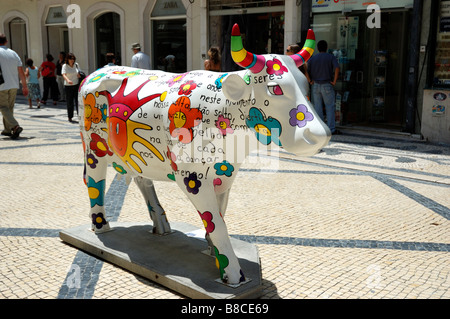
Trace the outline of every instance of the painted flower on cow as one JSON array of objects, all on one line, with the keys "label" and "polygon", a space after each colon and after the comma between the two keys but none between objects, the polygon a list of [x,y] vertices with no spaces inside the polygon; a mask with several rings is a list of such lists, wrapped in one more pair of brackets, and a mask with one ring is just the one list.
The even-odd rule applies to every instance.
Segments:
[{"label": "painted flower on cow", "polygon": [[228,177],[232,176],[231,175],[234,170],[233,164],[232,166],[228,161],[223,161],[220,163],[216,163],[214,166],[215,171],[216,169],[216,174],[220,176],[224,175]]},{"label": "painted flower on cow", "polygon": [[106,225],[107,223],[103,213],[100,213],[96,214],[92,214],[92,222],[94,226],[98,229],[101,229],[103,225]]},{"label": "painted flower on cow", "polygon": [[296,125],[300,128],[305,126],[306,125],[308,121],[312,121],[314,118],[313,114],[309,112],[306,106],[302,104],[300,104],[295,108],[291,109],[290,113],[289,111],[290,118],[289,122],[291,126],[296,126]]},{"label": "painted flower on cow", "polygon": [[171,152],[169,148],[167,146],[167,157],[169,160],[171,166],[174,171],[177,171],[178,169],[176,162],[175,164],[176,159],[176,155],[172,152]]},{"label": "painted flower on cow", "polygon": [[101,180],[97,182],[92,178],[90,176],[87,181],[88,193],[90,200],[91,207],[92,207],[96,206],[94,205],[103,206],[104,202],[104,200],[105,180]]},{"label": "painted flower on cow", "polygon": [[202,117],[202,112],[198,109],[191,109],[190,100],[188,97],[183,96],[178,98],[176,102],[171,105],[168,112],[168,117],[170,121],[169,130],[172,137],[178,137],[179,141],[185,144],[190,143],[193,138],[193,128],[201,123]]},{"label": "painted flower on cow", "polygon": [[246,120],[246,125],[255,133],[258,140],[260,143],[267,145],[273,142],[281,147],[281,143],[279,139],[282,130],[280,122],[276,119],[271,117],[266,118],[266,116],[259,109],[255,108],[251,108],[248,116]]},{"label": "painted flower on cow", "polygon": [[117,71],[113,71],[112,74],[124,76],[127,72],[128,71],[123,70],[119,70]]},{"label": "painted flower on cow", "polygon": [[194,81],[190,80],[180,86],[178,93],[178,95],[190,95],[192,92],[197,86],[197,85]]},{"label": "painted flower on cow", "polygon": [[220,76],[215,80],[215,84],[217,89],[221,89],[222,87],[222,82],[224,78],[229,74],[227,73],[224,74]]},{"label": "painted flower on cow", "polygon": [[113,168],[120,174],[123,175],[127,173],[127,171],[123,168],[124,167],[114,162],[111,164],[113,164]]},{"label": "painted flower on cow", "polygon": [[132,77],[135,76],[140,75],[142,70],[137,70],[135,71],[130,71],[125,73],[124,76],[128,77]]},{"label": "painted flower on cow", "polygon": [[222,184],[222,180],[219,178],[215,178],[213,181],[213,185],[214,187],[219,186],[223,185]]},{"label": "painted flower on cow", "polygon": [[96,163],[97,165],[98,161],[94,155],[92,154],[88,154],[86,158],[86,163],[92,168],[96,168]]},{"label": "painted flower on cow", "polygon": [[98,157],[103,157],[106,155],[113,155],[113,154],[109,149],[108,145],[105,139],[101,138],[98,134],[92,132],[91,137],[90,147]]},{"label": "painted flower on cow", "polygon": [[198,212],[203,222],[206,232],[209,233],[213,232],[215,228],[215,224],[212,221],[213,217],[211,213],[208,211],[207,211],[202,214],[203,213]]},{"label": "painted flower on cow", "polygon": [[214,246],[214,251],[216,259],[216,267],[219,269],[220,273],[221,279],[224,280],[225,268],[229,265],[229,261],[227,257],[224,255],[220,254],[217,248],[215,247]]},{"label": "painted flower on cow", "polygon": [[199,192],[199,188],[200,188],[202,184],[200,180],[198,180],[197,175],[195,172],[194,173],[190,173],[189,176],[184,178],[184,183],[186,187],[188,192],[193,194],[197,194]]},{"label": "painted flower on cow", "polygon": [[267,61],[267,73],[272,75],[273,74],[277,75],[281,75],[286,72],[288,72],[288,70],[278,59],[275,59]]},{"label": "painted flower on cow", "polygon": [[103,77],[107,75],[106,73],[101,73],[91,78],[89,78],[89,82],[88,83],[96,82],[103,78]]},{"label": "painted flower on cow", "polygon": [[179,83],[188,73],[184,73],[182,74],[176,75],[176,76],[172,78],[167,82],[169,86],[170,87],[171,87],[175,84]]},{"label": "painted flower on cow", "polygon": [[219,115],[217,121],[216,119],[215,123],[216,126],[224,137],[226,134],[230,134],[234,132],[234,131],[230,126],[230,120],[222,115]]}]

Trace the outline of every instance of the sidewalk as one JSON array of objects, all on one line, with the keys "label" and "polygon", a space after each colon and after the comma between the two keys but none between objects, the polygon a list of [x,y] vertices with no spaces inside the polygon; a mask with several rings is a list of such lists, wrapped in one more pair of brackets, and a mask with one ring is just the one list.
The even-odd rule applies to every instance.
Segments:
[{"label": "sidewalk", "polygon": [[[226,216],[227,223],[231,237],[256,244],[260,254],[264,291],[263,299],[379,299],[383,298],[406,299],[450,299],[450,146],[435,145],[405,136],[379,135],[343,128],[343,135],[333,136],[331,142],[322,152],[311,158],[298,158],[282,151],[268,159],[281,159],[274,165],[265,167],[248,162],[244,164],[234,183]],[[83,157],[78,124],[68,123],[65,104],[43,106],[39,109],[29,109],[25,99],[19,95],[15,115],[24,130],[17,141],[0,136],[0,179],[7,183],[0,196],[0,299],[35,298],[54,299],[95,299],[116,298],[181,299],[185,298],[141,277],[86,254],[62,242],[59,238],[60,230],[88,223],[89,202],[83,180]],[[135,184],[126,185],[123,180],[117,180],[113,171],[109,169],[107,184],[108,213],[120,222],[150,222],[144,201]],[[174,183],[156,182],[155,187],[170,222],[183,222],[204,228],[197,213]]]}]

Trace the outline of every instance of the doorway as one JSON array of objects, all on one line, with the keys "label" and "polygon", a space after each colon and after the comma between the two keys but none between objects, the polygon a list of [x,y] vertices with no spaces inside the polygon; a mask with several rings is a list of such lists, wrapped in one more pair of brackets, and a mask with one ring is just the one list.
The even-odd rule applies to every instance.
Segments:
[{"label": "doorway", "polygon": [[316,40],[327,39],[329,52],[334,54],[339,61],[341,73],[336,88],[336,121],[341,125],[382,126],[400,130],[405,122],[405,91],[408,39],[407,30],[409,19],[409,12],[405,10],[381,13],[381,27],[370,28],[365,24],[370,13],[362,12],[355,12],[345,15],[339,13],[319,15],[314,17],[313,27],[316,32]]},{"label": "doorway", "polygon": [[95,19],[95,23],[94,27],[95,31],[96,47],[96,69],[101,68],[107,64],[106,57],[106,53],[114,53],[116,60],[115,64],[121,65],[121,42],[120,15],[114,12],[108,12],[101,15]]}]

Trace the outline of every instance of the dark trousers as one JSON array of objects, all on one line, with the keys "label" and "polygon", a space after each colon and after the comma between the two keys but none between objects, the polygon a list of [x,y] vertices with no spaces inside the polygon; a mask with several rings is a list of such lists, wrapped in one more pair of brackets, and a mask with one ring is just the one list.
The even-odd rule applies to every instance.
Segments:
[{"label": "dark trousers", "polygon": [[51,98],[56,102],[59,98],[59,93],[58,86],[56,81],[56,77],[44,77],[43,80],[44,91],[43,94],[43,101],[47,101],[48,95],[50,90],[51,96]]},{"label": "dark trousers", "polygon": [[65,86],[66,96],[67,109],[68,115],[68,119],[71,120],[74,115],[74,108],[76,111],[78,116],[78,85],[74,85],[72,86]]}]

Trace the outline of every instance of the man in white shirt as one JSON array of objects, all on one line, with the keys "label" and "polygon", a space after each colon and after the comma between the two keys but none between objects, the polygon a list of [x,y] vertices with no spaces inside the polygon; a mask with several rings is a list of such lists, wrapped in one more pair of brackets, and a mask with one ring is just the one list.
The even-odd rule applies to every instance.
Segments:
[{"label": "man in white shirt", "polygon": [[6,47],[7,41],[5,34],[0,33],[0,66],[2,70],[2,74],[4,79],[4,83],[0,84],[0,108],[3,118],[4,129],[1,133],[2,135],[9,136],[13,139],[17,139],[19,136],[23,129],[19,125],[16,119],[14,118],[13,113],[17,91],[19,88],[19,77],[22,84],[22,92],[24,96],[28,96],[28,89],[25,74],[22,67],[22,61],[16,52]]},{"label": "man in white shirt", "polygon": [[141,47],[139,43],[135,43],[132,45],[132,49],[134,53],[134,55],[131,62],[131,67],[143,69],[151,69],[150,57],[141,51]]}]

